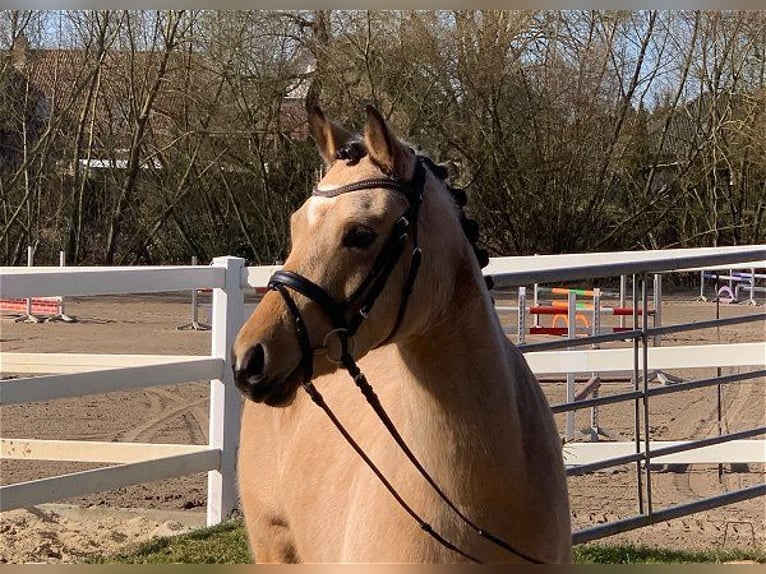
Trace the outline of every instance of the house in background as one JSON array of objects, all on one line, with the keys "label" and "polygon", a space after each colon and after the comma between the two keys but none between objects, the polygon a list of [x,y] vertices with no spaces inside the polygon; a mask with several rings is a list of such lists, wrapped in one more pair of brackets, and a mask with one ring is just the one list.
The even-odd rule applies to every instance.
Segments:
[{"label": "house in background", "polygon": [[0,170],[16,168],[22,163],[26,149],[34,145],[44,131],[50,112],[49,100],[37,82],[31,81],[28,75],[29,67],[29,51],[26,37],[20,36],[8,52],[0,53]]},{"label": "house in background", "polygon": [[[304,102],[305,82],[286,83],[285,92],[276,113],[266,110],[268,103],[242,102],[243,95],[232,88],[230,78],[221,86],[223,72],[203,54],[186,51],[138,51],[108,50],[102,53],[80,49],[32,49],[24,36],[19,36],[10,49],[0,54],[0,159],[3,165],[19,165],[25,141],[30,145],[49,127],[58,141],[67,143],[57,145],[58,159],[63,171],[110,169],[125,169],[137,147],[141,169],[161,169],[164,161],[193,137],[208,138],[210,148],[230,147],[235,140],[250,147],[263,137],[305,139],[308,134]],[[75,154],[80,167],[73,166]]]}]

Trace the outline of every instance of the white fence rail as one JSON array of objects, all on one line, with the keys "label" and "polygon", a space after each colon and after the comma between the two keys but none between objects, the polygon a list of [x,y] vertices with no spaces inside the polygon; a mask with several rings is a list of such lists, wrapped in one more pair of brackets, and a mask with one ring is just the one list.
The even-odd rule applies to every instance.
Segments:
[{"label": "white fence rail", "polygon": [[[209,356],[95,355],[68,353],[0,353],[0,373],[44,375],[0,381],[0,406],[208,379],[211,385],[209,444],[205,445],[174,445],[0,438],[0,455],[5,458],[82,461],[110,464],[114,466],[0,487],[0,511],[200,471],[208,471],[208,525],[224,520],[236,506],[235,455],[238,441],[240,398],[233,385],[228,352],[244,317],[244,288],[264,287],[277,266],[244,268],[242,259],[226,257],[216,259],[211,266],[78,268],[0,268],[0,298],[165,292],[213,288],[211,352]],[[485,271],[502,287],[675,271],[736,264],[766,265],[766,245],[728,248],[493,258]],[[538,375],[604,372],[646,373],[647,369],[678,369],[708,367],[763,367],[766,357],[766,341],[753,343],[646,348],[647,338],[643,336],[644,353],[634,348],[527,352],[527,360]],[[684,441],[650,441],[645,437],[634,442],[600,443],[570,443],[564,448],[567,465],[578,466],[634,456],[644,457],[647,463],[653,450],[681,446]],[[753,439],[706,446],[658,457],[655,462],[766,462],[766,441]],[[648,393],[634,398],[648,400]]]},{"label": "white fence rail", "polygon": [[17,267],[0,269],[0,298],[168,292],[212,287],[214,320],[210,356],[94,355],[59,353],[0,353],[0,374],[39,374],[43,376],[17,378],[0,382],[0,406],[4,406],[202,380],[210,380],[210,417],[208,445],[163,445],[132,443],[102,443],[91,441],[48,441],[0,438],[0,454],[5,458],[99,462],[117,465],[37,480],[0,486],[0,511],[156,480],[208,471],[207,523],[213,525],[228,517],[236,507],[235,456],[238,442],[240,397],[233,385],[228,351],[243,320],[242,259],[223,257],[215,259],[211,266],[149,267]]}]

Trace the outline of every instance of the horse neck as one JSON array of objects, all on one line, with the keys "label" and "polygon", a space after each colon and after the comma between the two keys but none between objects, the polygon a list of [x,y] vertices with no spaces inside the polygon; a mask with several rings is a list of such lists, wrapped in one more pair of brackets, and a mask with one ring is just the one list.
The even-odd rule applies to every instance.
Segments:
[{"label": "horse neck", "polygon": [[454,464],[480,454],[487,464],[497,464],[503,457],[514,456],[520,434],[512,378],[507,359],[507,342],[489,296],[483,285],[484,281],[476,264],[464,262],[455,278],[455,290],[447,306],[420,332],[399,343],[398,348],[404,366],[405,376],[400,390],[407,434],[411,437],[413,450],[420,454],[429,468],[444,466],[445,473],[454,472]]}]

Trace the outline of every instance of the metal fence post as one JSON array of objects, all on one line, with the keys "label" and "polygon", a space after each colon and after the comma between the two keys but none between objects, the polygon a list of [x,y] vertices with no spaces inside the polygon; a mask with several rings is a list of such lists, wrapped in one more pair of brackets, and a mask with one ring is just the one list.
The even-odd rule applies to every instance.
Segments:
[{"label": "metal fence post", "polygon": [[243,258],[229,257],[214,258],[212,266],[225,268],[225,288],[214,288],[211,313],[212,321],[211,355],[222,359],[224,363],[222,378],[210,381],[210,401],[209,446],[221,449],[220,469],[208,471],[207,525],[212,526],[229,518],[237,505],[236,460],[239,439],[241,396],[235,388],[230,358],[230,349],[243,322],[244,314],[244,291],[242,285],[242,272],[245,262]]},{"label": "metal fence post", "polygon": [[525,344],[526,316],[526,287],[522,286],[518,288],[518,297],[517,334],[517,343],[521,345]]}]

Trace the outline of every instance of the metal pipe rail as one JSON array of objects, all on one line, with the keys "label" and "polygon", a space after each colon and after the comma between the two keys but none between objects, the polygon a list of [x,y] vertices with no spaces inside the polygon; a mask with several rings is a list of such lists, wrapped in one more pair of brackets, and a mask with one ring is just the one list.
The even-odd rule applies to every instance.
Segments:
[{"label": "metal pipe rail", "polygon": [[[649,412],[650,397],[685,391],[744,381],[766,376],[766,369],[751,370],[747,372],[715,377],[649,389],[649,341],[661,335],[751,323],[766,320],[766,313],[650,328],[645,317],[640,318],[634,313],[632,330],[614,333],[518,346],[528,359],[534,356],[533,352],[584,347],[612,341],[632,341],[633,354],[632,391],[609,396],[573,401],[570,396],[571,384],[567,383],[568,402],[551,406],[553,413],[568,413],[569,418],[577,410],[630,401],[634,402],[634,452],[591,462],[586,462],[594,456],[588,452],[603,454],[611,450],[576,450],[564,457],[575,463],[566,470],[568,476],[578,476],[619,465],[635,464],[636,493],[638,516],[586,529],[572,534],[575,544],[730,503],[731,501],[748,499],[766,494],[766,486],[738,491],[655,511],[653,507],[652,486],[652,460],[663,462],[664,458],[701,449],[723,445],[734,445],[733,441],[738,441],[737,449],[744,448],[761,463],[764,457],[758,454],[764,441],[754,441],[755,450],[747,447],[748,439],[766,434],[766,426],[723,435],[720,428],[717,436],[671,444],[658,440],[662,447],[650,439]],[[648,308],[648,271],[663,271],[660,261],[644,262],[631,268],[618,265],[608,273],[633,274],[633,309]],[[593,278],[607,269],[594,264],[587,269],[568,270],[571,279]],[[510,274],[500,281],[495,277],[496,284],[510,286],[518,283],[518,275]],[[688,259],[674,263],[674,270],[686,264]],[[705,455],[689,457],[694,461],[705,460]],[[629,448],[632,443],[626,443],[623,448]],[[761,257],[766,251],[760,250]],[[567,430],[571,426],[568,419]]]},{"label": "metal pipe rail", "polygon": [[603,253],[580,253],[572,254],[493,258],[483,271],[485,275],[491,275],[499,288],[517,287],[537,283],[561,282],[609,277],[639,273],[653,273],[700,268],[707,266],[727,265],[736,263],[743,264],[766,260],[766,245],[748,245],[744,246],[690,249],[673,249],[642,252],[634,251]]},{"label": "metal pipe rail", "polygon": [[648,328],[644,330],[632,330],[615,333],[608,333],[592,336],[579,337],[575,339],[565,339],[520,345],[516,347],[523,353],[583,346],[608,342],[629,340],[641,338],[645,332],[649,337],[717,327],[734,325],[766,320],[766,313],[755,313],[734,317]]},{"label": "metal pipe rail", "polygon": [[766,376],[766,369],[733,374],[710,378],[693,381],[689,381],[668,386],[656,387],[648,390],[647,396],[658,396],[681,391],[695,389],[734,382],[739,382],[758,377]]},{"label": "metal pipe rail", "polygon": [[[492,276],[498,291],[536,283],[559,282],[612,277],[643,272],[654,273],[668,271],[699,269],[720,266],[727,268],[733,264],[749,265],[753,262],[757,266],[766,261],[766,245],[746,245],[739,246],[689,249],[685,248],[651,251],[631,251],[596,253],[579,253],[531,256],[493,257],[482,271],[484,275]],[[274,271],[281,269],[281,265],[246,267],[242,273],[242,287],[265,287]]]},{"label": "metal pipe rail", "polygon": [[648,328],[647,331],[650,336],[670,334],[703,329],[742,324],[750,322],[761,321],[766,320],[766,313],[753,313],[740,316],[680,324]]},{"label": "metal pipe rail", "polygon": [[586,346],[607,342],[631,340],[640,338],[644,333],[640,330],[631,330],[614,333],[608,333],[592,336],[580,337],[573,339],[565,339],[520,345],[517,345],[517,349],[523,353],[551,350],[573,347]]},{"label": "metal pipe rail", "polygon": [[573,533],[573,544],[581,544],[597,539],[617,534],[645,526],[726,505],[744,501],[766,495],[766,484],[761,484],[705,498],[688,503],[670,506],[653,512],[619,520],[580,530]]},{"label": "metal pipe rail", "polygon": [[[766,369],[728,375],[679,383],[672,385],[647,389],[646,396],[656,396],[716,385],[742,381],[766,375]],[[600,406],[633,400],[644,396],[643,391],[633,391],[624,393],[618,393],[592,399],[585,399],[572,403],[558,403],[550,406],[554,414],[573,411],[596,406]]]}]

